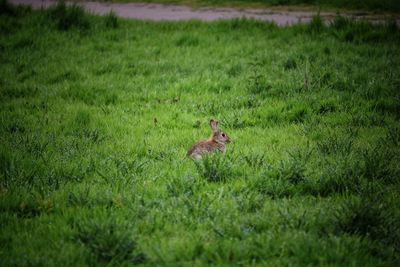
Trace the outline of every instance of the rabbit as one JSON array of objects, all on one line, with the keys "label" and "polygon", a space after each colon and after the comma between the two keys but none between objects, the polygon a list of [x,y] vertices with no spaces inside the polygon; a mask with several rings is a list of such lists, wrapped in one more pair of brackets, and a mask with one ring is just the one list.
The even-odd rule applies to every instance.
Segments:
[{"label": "rabbit", "polygon": [[219,130],[218,126],[218,122],[212,119],[210,122],[210,126],[212,130],[212,135],[209,139],[200,141],[195,144],[191,147],[187,153],[187,156],[195,160],[200,160],[203,154],[211,153],[216,151],[225,152],[226,148],[226,144],[230,142],[229,136],[225,133]]}]

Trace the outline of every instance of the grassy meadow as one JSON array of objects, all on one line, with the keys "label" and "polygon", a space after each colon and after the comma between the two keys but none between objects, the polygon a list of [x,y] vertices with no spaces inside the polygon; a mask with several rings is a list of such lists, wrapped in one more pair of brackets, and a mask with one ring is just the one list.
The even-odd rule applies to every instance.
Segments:
[{"label": "grassy meadow", "polygon": [[[308,25],[279,28],[273,24],[248,20],[236,20],[207,23],[197,22],[148,22],[117,19],[113,14],[103,17],[90,16],[79,8],[60,5],[47,11],[32,11],[27,8],[15,8],[2,1],[0,11],[0,266],[340,266],[399,266],[400,262],[400,131],[400,31],[392,21],[380,26],[352,22],[338,16],[328,27],[317,17]],[[215,154],[196,163],[186,157],[186,152],[194,142],[209,137],[210,131],[208,123],[211,118],[219,120],[221,129],[232,138],[225,154]]]}]

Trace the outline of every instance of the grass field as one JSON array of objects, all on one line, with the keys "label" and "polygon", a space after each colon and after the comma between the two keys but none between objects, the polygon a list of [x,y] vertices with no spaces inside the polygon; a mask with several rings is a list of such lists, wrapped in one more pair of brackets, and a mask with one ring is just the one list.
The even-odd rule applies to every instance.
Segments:
[{"label": "grass field", "polygon": [[[0,23],[0,266],[124,266],[133,265],[156,266],[400,266],[400,194],[399,190],[400,158],[400,65],[400,31],[392,22],[379,26],[353,22],[338,17],[331,26],[324,26],[317,17],[308,25],[279,28],[269,23],[241,20],[208,23],[192,22],[159,23],[121,20],[111,14],[104,17],[87,16],[80,8],[59,6],[48,11],[32,11],[22,8],[13,8],[2,2]],[[222,128],[232,139],[225,155],[216,154],[196,163],[186,158],[185,154],[192,144],[210,134],[208,122],[211,118],[219,119]]]}]

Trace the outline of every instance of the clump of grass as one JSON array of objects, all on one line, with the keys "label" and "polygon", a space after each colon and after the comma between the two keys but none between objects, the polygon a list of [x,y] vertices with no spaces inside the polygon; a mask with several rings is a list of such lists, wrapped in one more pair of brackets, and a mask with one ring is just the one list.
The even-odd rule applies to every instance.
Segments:
[{"label": "clump of grass", "polygon": [[193,196],[197,189],[201,183],[201,181],[197,179],[197,178],[187,174],[182,177],[179,177],[175,178],[168,182],[167,186],[167,190],[170,195],[173,196],[178,196],[182,195],[189,196]]},{"label": "clump of grass", "polygon": [[[144,263],[146,259],[145,254],[138,252],[137,243],[128,233],[128,232],[115,222],[110,219],[105,222],[88,221],[76,224],[77,232],[75,236],[75,240],[84,245],[89,250],[90,254],[96,258],[97,262],[103,263],[124,264],[137,264]],[[95,265],[92,259],[88,256],[88,261]]]},{"label": "clump of grass", "polygon": [[[378,180],[382,181],[386,184],[391,183],[395,183],[398,179],[400,172],[400,168],[398,165],[393,163],[400,159],[399,158],[398,154],[393,151],[388,147],[383,145],[379,146],[375,146],[370,149],[366,149],[361,152],[361,158],[362,164],[361,175],[365,178],[370,181],[374,181]],[[389,161],[387,159],[393,159]]]},{"label": "clump of grass", "polygon": [[[378,99],[374,104],[374,108],[382,114],[387,115],[385,114],[389,114],[392,115],[398,119],[399,118],[400,118],[400,102],[394,99]],[[378,98],[377,96],[375,99]]]},{"label": "clump of grass", "polygon": [[293,150],[289,152],[289,159],[286,161],[282,161],[278,169],[279,173],[280,179],[286,180],[293,184],[298,184],[307,181],[306,169],[307,170],[306,166],[310,158],[312,153],[312,149],[304,150],[298,148]]},{"label": "clump of grass", "polygon": [[324,23],[320,15],[319,14],[317,15],[312,17],[312,18],[309,24],[308,25],[307,31],[312,34],[316,34],[321,33],[324,29]]},{"label": "clump of grass", "polygon": [[351,198],[342,204],[335,215],[337,225],[342,232],[347,234],[359,236],[366,239],[376,242],[370,248],[375,253],[382,254],[379,256],[396,257],[396,253],[400,252],[400,223],[399,219],[393,211],[392,208],[383,201],[384,197],[384,192],[375,192],[376,189],[366,188],[361,194],[361,198]]},{"label": "clump of grass", "polygon": [[176,40],[175,44],[179,47],[185,47],[198,46],[199,44],[199,40],[196,36],[188,35],[184,35],[182,36]]},{"label": "clump of grass", "polygon": [[126,187],[130,187],[134,185],[146,169],[148,164],[148,160],[138,156],[129,154],[127,155],[111,155],[103,160],[96,168],[96,172],[101,180],[103,182],[107,184],[114,189],[121,190]]},{"label": "clump of grass", "polygon": [[221,182],[225,181],[229,179],[234,175],[233,168],[233,164],[230,159],[223,154],[224,153],[216,153],[208,154],[203,156],[201,160],[195,162],[198,173],[202,177],[208,181],[213,182]]},{"label": "clump of grass", "polygon": [[384,140],[388,146],[392,146],[397,147],[400,145],[400,127],[390,126],[389,126],[387,130],[386,138]]},{"label": "clump of grass", "polygon": [[251,179],[249,180],[248,185],[251,190],[259,192],[260,194],[268,196],[274,199],[289,197],[298,192],[298,188],[297,188],[286,179],[281,179],[279,170],[273,167],[274,166],[269,166],[258,175],[256,175]]},{"label": "clump of grass", "polygon": [[307,184],[305,187],[305,192],[308,192],[313,195],[317,195],[326,197],[335,194],[343,194],[347,193],[358,192],[362,185],[362,181],[360,177],[355,164],[345,163],[339,162],[337,166],[329,165],[315,184]]},{"label": "clump of grass", "polygon": [[0,203],[0,211],[2,212],[11,214],[23,219],[29,218],[33,218],[42,214],[48,214],[52,212],[54,206],[53,201],[49,198],[40,195],[38,192],[34,191],[28,192],[23,190],[15,188],[7,193],[7,199],[3,199]]},{"label": "clump of grass", "polygon": [[240,75],[243,70],[243,69],[242,65],[238,64],[236,64],[231,66],[230,66],[227,71],[228,76],[231,77],[236,77]]},{"label": "clump of grass", "polygon": [[287,160],[281,160],[278,164],[274,165],[268,164],[265,159],[264,155],[245,156],[243,158],[248,165],[254,170],[259,170],[259,172],[254,174],[256,176],[249,180],[250,187],[259,192],[274,198],[280,198],[290,196],[297,193],[303,193],[303,187],[306,186],[309,181],[307,165],[312,154],[313,150],[308,147],[305,149],[296,148],[288,152],[289,156]]},{"label": "clump of grass", "polygon": [[338,216],[339,218],[341,214],[344,218],[340,218],[338,222],[341,230],[347,233],[360,235],[367,236],[373,234],[377,234],[373,232],[377,230],[377,228],[385,223],[385,216],[382,211],[382,206],[368,198],[364,199],[351,200],[342,205],[342,206]]},{"label": "clump of grass", "polygon": [[355,21],[345,17],[341,16],[336,16],[330,25],[329,30],[331,34],[340,40],[347,42],[356,43],[375,43],[382,42],[388,40],[399,40],[400,38],[398,27],[389,21],[383,25],[376,25],[374,26],[368,23],[361,21]]},{"label": "clump of grass", "polygon": [[71,135],[75,136],[83,140],[91,141],[93,144],[98,144],[102,142],[106,138],[102,130],[95,122],[93,118],[92,114],[85,110],[78,110],[76,113],[74,118],[71,123],[70,131]]},{"label": "clump of grass", "polygon": [[335,101],[333,101],[321,100],[317,108],[317,113],[320,114],[325,114],[335,112],[337,109],[337,105]]},{"label": "clump of grass", "polygon": [[316,143],[318,149],[321,153],[326,154],[333,154],[340,153],[345,156],[350,154],[352,150],[354,141],[355,140],[354,136],[341,134],[334,131],[332,131],[326,135],[325,136],[322,140],[318,140]]},{"label": "clump of grass", "polygon": [[115,13],[114,11],[110,11],[105,17],[105,23],[106,27],[116,29],[114,28],[118,28],[119,25],[118,18]]},{"label": "clump of grass", "polygon": [[286,116],[286,120],[292,123],[302,123],[308,118],[309,114],[308,107],[305,105],[298,105],[294,106],[288,105],[287,108]]},{"label": "clump of grass", "polygon": [[59,1],[55,6],[51,7],[47,10],[47,14],[48,18],[54,22],[58,30],[62,31],[66,31],[75,28],[81,30],[86,30],[90,28],[90,24],[88,16],[83,7],[80,6],[75,3],[68,7],[64,1]]},{"label": "clump of grass", "polygon": [[287,70],[295,69],[297,68],[297,64],[295,59],[293,58],[289,58],[285,61],[284,65],[284,69]]},{"label": "clump of grass", "polygon": [[268,166],[265,154],[258,154],[254,152],[247,154],[242,156],[241,158],[253,169],[258,169],[263,168],[266,166]]},{"label": "clump of grass", "polygon": [[242,117],[243,112],[240,110],[233,110],[235,111],[231,112],[228,114],[221,117],[221,124],[225,127],[226,127],[230,129],[238,129],[243,128],[245,127],[245,123]]},{"label": "clump of grass", "polygon": [[262,96],[266,95],[271,88],[271,86],[267,83],[264,75],[262,74],[261,69],[262,64],[259,62],[255,61],[250,63],[249,64],[251,68],[251,74],[248,79],[247,87],[249,92],[256,95],[260,95]]}]

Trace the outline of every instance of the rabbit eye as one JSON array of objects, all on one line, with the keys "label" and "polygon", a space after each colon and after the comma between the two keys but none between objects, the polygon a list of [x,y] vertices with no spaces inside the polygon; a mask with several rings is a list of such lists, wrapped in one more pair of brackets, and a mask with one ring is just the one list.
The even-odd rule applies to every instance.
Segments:
[{"label": "rabbit eye", "polygon": [[226,136],[223,132],[222,135],[224,138]]}]

